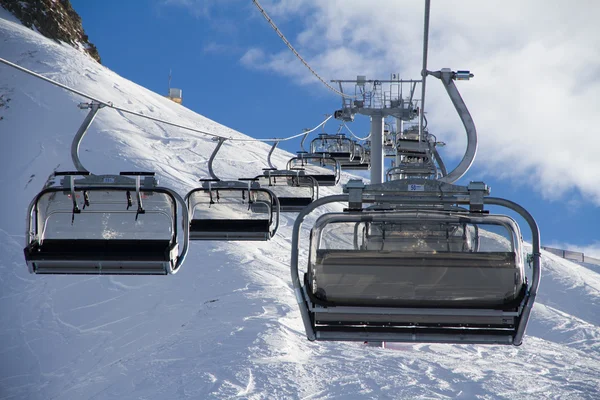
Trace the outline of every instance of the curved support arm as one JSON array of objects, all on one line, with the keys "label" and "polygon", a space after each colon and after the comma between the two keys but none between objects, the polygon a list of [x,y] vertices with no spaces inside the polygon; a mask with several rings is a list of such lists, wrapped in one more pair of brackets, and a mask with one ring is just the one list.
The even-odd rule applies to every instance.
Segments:
[{"label": "curved support arm", "polygon": [[275,141],[273,145],[268,154],[267,160],[268,162],[269,167],[276,170],[278,168],[272,164],[271,157],[276,147],[278,146],[279,142],[277,141]]},{"label": "curved support arm", "polygon": [[169,274],[174,274],[178,272],[180,267],[184,262],[188,252],[189,244],[189,231],[190,223],[189,218],[190,218],[188,209],[185,199],[178,194],[174,191],[167,189],[168,192],[180,203],[183,220],[182,219],[183,239],[183,247],[179,254],[176,264],[169,270]]},{"label": "curved support arm", "polygon": [[89,106],[86,104],[79,104],[81,109],[87,108],[91,109],[90,110],[82,123],[73,140],[71,148],[71,155],[73,163],[77,171],[84,172],[89,172],[82,164],[79,157],[79,147],[81,142],[89,127],[92,123],[99,109],[105,105],[93,101]]},{"label": "curved support arm", "polygon": [[319,198],[319,184],[317,180],[313,177],[309,177],[312,183],[313,189],[313,201]]},{"label": "curved support arm", "polygon": [[522,311],[521,320],[525,322],[519,324],[513,342],[517,346],[521,344],[529,317],[536,297],[541,277],[541,263],[540,234],[538,226],[534,218],[528,211],[518,204],[508,200],[494,197],[484,197],[484,204],[499,205],[510,209],[516,212],[523,217],[530,227],[532,235],[532,251],[533,259],[532,266],[533,270],[531,286]]},{"label": "curved support arm", "polygon": [[454,79],[455,73],[448,69],[444,69],[436,72],[426,72],[429,74],[439,78],[442,82],[459,115],[467,133],[467,148],[462,159],[455,169],[440,179],[440,181],[448,183],[454,183],[464,175],[473,163],[477,150],[477,134],[474,122],[459,92],[454,83]]},{"label": "curved support arm", "polygon": [[275,225],[274,229],[270,232],[270,237],[272,238],[276,233],[278,229],[280,220],[280,203],[278,198],[271,190],[264,188],[260,188],[262,189],[270,193],[270,194],[275,201],[276,218]]},{"label": "curved support arm", "polygon": [[326,204],[336,202],[347,202],[350,195],[344,194],[324,197],[316,200],[302,210],[298,215],[295,221],[292,232],[291,251],[291,276],[297,303],[298,303],[308,339],[312,341],[316,340],[316,334],[313,329],[311,320],[302,289],[302,284],[299,275],[298,267],[299,259],[299,240],[300,230],[305,217],[315,209]]},{"label": "curved support arm", "polygon": [[306,151],[304,147],[304,144],[306,139],[311,131],[312,130],[306,130],[306,132],[303,137],[301,141],[300,147],[301,145],[301,149],[303,152],[307,152]]},{"label": "curved support arm", "polygon": [[440,169],[440,170],[442,177],[447,175],[447,170],[445,165],[435,146],[431,143],[429,143],[429,146],[430,150],[434,157]]},{"label": "curved support arm", "polygon": [[209,159],[208,164],[209,173],[212,179],[216,179],[219,180],[219,179],[214,172],[213,167],[213,163],[216,155],[220,149],[226,139],[227,138],[221,137],[217,137],[218,143],[215,149],[211,155]]}]

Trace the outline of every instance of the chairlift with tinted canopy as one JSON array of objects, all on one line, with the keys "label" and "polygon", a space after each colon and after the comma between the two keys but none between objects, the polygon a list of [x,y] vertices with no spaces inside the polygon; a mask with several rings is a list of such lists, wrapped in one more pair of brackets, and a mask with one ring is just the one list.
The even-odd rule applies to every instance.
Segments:
[{"label": "chairlift with tinted canopy", "polygon": [[[366,186],[357,181],[350,181],[345,190],[347,194],[318,199],[300,213],[293,228],[292,245],[292,276],[308,339],[328,341],[377,341],[500,344],[521,344],[540,280],[540,253],[539,230],[531,215],[517,204],[503,199],[487,197],[489,193],[485,185],[476,182],[464,187],[436,181],[411,179]],[[330,213],[320,216],[312,226],[306,273],[300,276],[298,255],[300,228],[304,218],[314,210],[326,204],[340,201],[349,203],[344,213]],[[509,216],[488,214],[483,204],[503,206],[521,215],[528,223],[532,233],[533,251],[530,257],[530,270],[525,267],[521,234],[517,223]],[[364,209],[363,204],[376,203],[376,208]]]},{"label": "chairlift with tinted canopy", "polygon": [[436,148],[437,141],[434,136],[423,130],[421,139],[419,139],[419,128],[416,124],[405,129],[402,134],[397,136],[396,143],[396,158],[392,163],[392,168],[386,171],[386,181],[410,178],[437,179],[443,177],[447,172],[444,164]]},{"label": "chairlift with tinted canopy", "polygon": [[306,176],[314,178],[320,187],[329,186],[334,186],[338,184],[340,177],[340,163],[330,156],[326,154],[320,154],[308,153],[303,151],[299,151],[296,156],[289,160],[286,167],[287,170],[303,170]]},{"label": "chairlift with tinted canopy", "polygon": [[280,170],[268,168],[264,170],[264,174],[255,178],[262,187],[267,187],[276,195],[280,206],[280,212],[298,212],[318,198],[319,194],[319,186],[315,178],[311,176],[306,176],[304,170]]},{"label": "chairlift with tinted canopy", "polygon": [[[190,219],[190,240],[223,240],[266,241],[271,239],[275,234],[279,226],[280,208],[278,199],[272,191],[261,187],[256,178],[252,178],[233,180],[222,180],[217,177],[213,168],[213,163],[216,156],[226,139],[222,137],[216,137],[217,144],[208,161],[208,169],[212,178],[206,179],[200,179],[201,187],[193,189],[184,197],[188,207]],[[276,146],[276,143],[269,154],[269,159]]]},{"label": "chairlift with tinted canopy", "polygon": [[181,248],[178,239],[178,207],[183,225],[187,228],[188,220],[187,209],[183,200],[178,194],[167,188],[159,187],[153,173],[147,172],[123,172],[119,175],[92,175],[88,172],[57,172],[52,176],[61,180],[57,184],[54,179],[31,201],[28,211],[25,257],[30,272],[37,274],[156,275],[175,274],[186,257],[188,246],[188,230],[183,228],[183,242]]},{"label": "chairlift with tinted canopy", "polygon": [[314,154],[325,154],[330,156],[338,161],[351,161],[355,155],[354,146],[355,142],[351,139],[340,133],[332,135],[331,134],[321,133],[318,137],[312,140],[310,146],[310,152]]},{"label": "chairlift with tinted canopy", "polygon": [[353,155],[350,160],[340,160],[340,166],[342,170],[370,170],[370,150],[365,149],[365,147],[358,142],[354,141],[353,151]]},{"label": "chairlift with tinted canopy", "polygon": [[278,199],[272,191],[261,187],[255,178],[236,181],[222,181],[218,179],[201,179],[202,186],[191,190],[185,198],[190,215],[190,240],[227,240],[266,241],[271,239],[276,233],[279,223],[280,208]]}]

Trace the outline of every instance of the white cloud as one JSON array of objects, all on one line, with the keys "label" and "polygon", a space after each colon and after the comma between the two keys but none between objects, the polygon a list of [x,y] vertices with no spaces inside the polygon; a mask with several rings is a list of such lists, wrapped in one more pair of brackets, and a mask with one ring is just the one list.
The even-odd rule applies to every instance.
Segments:
[{"label": "white cloud", "polygon": [[[475,168],[533,188],[549,199],[568,197],[573,190],[579,190],[584,197],[600,205],[600,95],[600,32],[596,19],[600,12],[600,3],[590,0],[577,3],[509,0],[501,3],[470,0],[432,2],[428,69],[447,67],[455,69],[471,68],[475,74],[474,81],[458,84],[478,128],[480,146]],[[263,2],[266,12],[274,3],[281,21],[294,17],[303,24],[301,31],[288,38],[319,74],[326,79],[347,79],[363,73],[372,78],[389,76],[389,72],[401,72],[405,78],[418,78],[421,64],[423,2],[389,0],[373,3],[360,0],[295,0],[289,7],[283,2]],[[427,106],[430,128],[440,139],[449,143],[445,153],[458,159],[464,150],[464,131],[441,85],[432,77],[428,82]],[[298,79],[300,83],[319,84],[288,50],[271,53],[266,49],[255,48],[243,55],[242,64],[248,67],[267,70]]]},{"label": "white cloud", "polygon": [[264,66],[263,62],[266,56],[263,50],[256,48],[252,48],[247,50],[240,60],[243,65],[250,68],[260,68]]},{"label": "white cloud", "polygon": [[221,43],[213,41],[209,41],[208,43],[204,44],[203,48],[203,52],[213,54],[236,53],[240,52],[239,46],[229,44]]},{"label": "white cloud", "polygon": [[[159,0],[159,5],[168,7],[171,6],[185,8],[194,16],[198,18],[211,18],[213,10],[218,7],[226,7],[238,4],[242,2],[242,0]],[[214,24],[213,27],[218,30],[219,24]]]}]

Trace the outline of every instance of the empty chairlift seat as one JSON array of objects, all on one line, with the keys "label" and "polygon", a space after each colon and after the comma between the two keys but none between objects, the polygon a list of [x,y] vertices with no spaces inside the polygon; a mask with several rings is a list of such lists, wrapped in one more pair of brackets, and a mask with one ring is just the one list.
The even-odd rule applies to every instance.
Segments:
[{"label": "empty chairlift seat", "polygon": [[316,179],[311,176],[306,176],[304,170],[287,170],[265,169],[263,175],[256,178],[261,187],[267,187],[276,195],[280,205],[280,212],[298,212],[313,202],[318,196],[318,192],[319,188]]},{"label": "empty chairlift seat", "polygon": [[190,240],[231,240],[264,241],[269,240],[276,233],[279,222],[279,202],[273,192],[265,188],[261,188],[256,179],[245,179],[237,181],[222,181],[218,179],[202,179],[202,187],[194,189],[187,194],[186,201],[190,215]]},{"label": "empty chairlift seat", "polygon": [[[56,179],[63,180],[58,184],[50,184],[35,197],[29,206],[27,240],[24,252],[30,272],[38,274],[107,274],[130,275],[163,275],[175,273],[183,261],[187,252],[187,229],[183,233],[184,243],[180,252],[177,234],[178,204],[182,211],[181,216],[187,224],[187,210],[182,198],[170,189],[158,187],[152,173],[123,173],[119,175],[106,175],[94,176],[79,172],[55,173]],[[82,178],[75,179],[76,175],[86,175]]]},{"label": "empty chairlift seat", "polygon": [[354,142],[354,152],[353,157],[349,160],[340,160],[340,166],[342,170],[370,170],[370,150],[368,151],[360,144],[358,142]]},{"label": "empty chairlift seat", "polygon": [[389,212],[337,213],[323,215],[316,222],[311,232],[308,270],[305,276],[304,289],[317,340],[372,340],[510,344],[515,334],[526,289],[520,230],[514,220],[507,216],[427,211],[423,212]]},{"label": "empty chairlift seat", "polygon": [[354,141],[348,138],[343,134],[338,134],[332,135],[323,133],[311,141],[310,152],[313,154],[324,154],[329,156],[340,162],[348,161],[352,161],[355,153],[354,145],[355,146]]},{"label": "empty chairlift seat", "polygon": [[303,152],[298,152],[297,156],[289,160],[286,167],[287,170],[299,170],[304,171],[304,176],[311,177],[315,179],[319,187],[330,186],[334,186],[338,184],[340,177],[340,163],[332,157],[326,154],[319,154]]}]

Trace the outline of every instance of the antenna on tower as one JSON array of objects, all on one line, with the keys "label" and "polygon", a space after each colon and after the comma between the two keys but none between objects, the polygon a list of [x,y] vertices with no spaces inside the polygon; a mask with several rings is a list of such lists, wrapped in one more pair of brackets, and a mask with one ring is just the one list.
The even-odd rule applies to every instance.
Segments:
[{"label": "antenna on tower", "polygon": [[182,104],[182,91],[181,89],[171,88],[172,71],[170,68],[169,72],[168,83],[168,94],[166,97],[179,104]]}]

